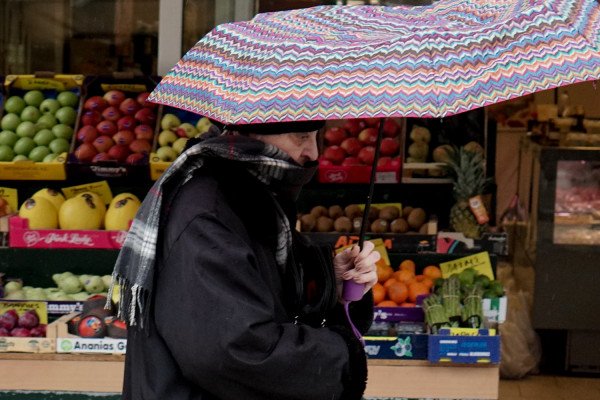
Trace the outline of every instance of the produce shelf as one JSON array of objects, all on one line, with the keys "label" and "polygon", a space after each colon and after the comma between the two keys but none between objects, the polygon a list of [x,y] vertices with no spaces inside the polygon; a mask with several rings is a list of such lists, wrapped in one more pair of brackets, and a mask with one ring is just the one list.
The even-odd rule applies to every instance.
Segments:
[{"label": "produce shelf", "polygon": [[[369,360],[369,378],[365,397],[389,397],[464,399],[498,399],[499,365],[446,365],[432,364],[426,361],[378,360]],[[0,386],[5,390],[37,390],[117,393],[121,391],[124,366],[124,355],[33,354],[8,354],[0,354]]]}]

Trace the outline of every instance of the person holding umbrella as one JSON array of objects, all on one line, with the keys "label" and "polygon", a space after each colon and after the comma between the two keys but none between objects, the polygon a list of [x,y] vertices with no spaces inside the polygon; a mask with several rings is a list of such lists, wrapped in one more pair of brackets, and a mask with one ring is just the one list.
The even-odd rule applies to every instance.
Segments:
[{"label": "person holding umbrella", "polygon": [[[380,256],[370,241],[334,256],[331,248],[310,243],[294,229],[296,217],[295,201],[301,188],[314,175],[318,155],[317,134],[323,123],[307,121],[275,124],[255,124],[226,127],[224,134],[206,138],[188,148],[157,181],[142,204],[117,261],[114,276],[121,288],[120,314],[128,324],[128,342],[123,393],[123,399],[361,399],[366,385],[367,374],[366,355],[354,329],[364,333],[372,322],[373,302],[369,290],[377,281],[375,264]],[[351,321],[344,312],[341,283],[350,280],[362,285],[362,299],[350,306]]]}]

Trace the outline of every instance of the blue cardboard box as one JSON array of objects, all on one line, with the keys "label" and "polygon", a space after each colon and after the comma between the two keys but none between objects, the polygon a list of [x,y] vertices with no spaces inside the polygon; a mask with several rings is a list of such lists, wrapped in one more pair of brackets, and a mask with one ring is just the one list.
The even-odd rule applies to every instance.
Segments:
[{"label": "blue cardboard box", "polygon": [[467,335],[453,334],[451,329],[441,329],[439,334],[429,335],[428,340],[428,360],[433,363],[439,363],[446,362],[451,363],[474,364],[478,363],[489,364],[499,364],[500,360],[500,336],[492,333],[485,329],[473,330],[474,334]]},{"label": "blue cardboard box", "polygon": [[402,359],[415,360],[420,359],[422,360],[427,359],[427,347],[428,343],[427,338],[428,334],[401,334],[394,337],[384,337],[368,336],[364,337],[365,343],[365,351],[369,359]]}]

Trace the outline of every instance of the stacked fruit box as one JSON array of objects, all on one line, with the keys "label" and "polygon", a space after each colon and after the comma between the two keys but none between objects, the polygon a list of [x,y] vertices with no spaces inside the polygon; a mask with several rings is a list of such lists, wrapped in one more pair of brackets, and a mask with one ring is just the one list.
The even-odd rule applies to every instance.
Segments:
[{"label": "stacked fruit box", "polygon": [[45,302],[35,301],[0,301],[0,352],[55,353],[55,341],[51,336],[47,335],[47,329],[48,319]]},{"label": "stacked fruit box", "polygon": [[66,180],[65,162],[76,122],[78,110],[81,104],[81,95],[83,75],[63,75],[45,74],[43,75],[8,75],[4,82],[6,93],[0,124],[0,179],[21,180]]},{"label": "stacked fruit box", "polygon": [[158,78],[135,76],[112,76],[91,76],[86,78],[84,86],[84,97],[74,139],[71,146],[68,163],[69,174],[76,177],[124,177],[148,179],[148,156],[151,150],[158,111],[158,105],[145,101],[156,84]]},{"label": "stacked fruit box", "polygon": [[176,158],[183,152],[189,139],[198,137],[208,132],[213,129],[218,129],[208,118],[202,117],[197,114],[166,106],[160,106],[158,121],[156,125],[154,140],[150,157],[150,175],[152,180],[157,180],[173,161]]}]

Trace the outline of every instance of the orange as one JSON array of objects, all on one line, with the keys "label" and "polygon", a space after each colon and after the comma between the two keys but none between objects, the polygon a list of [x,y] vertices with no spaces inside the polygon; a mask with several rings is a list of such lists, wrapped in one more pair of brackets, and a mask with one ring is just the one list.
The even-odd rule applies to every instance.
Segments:
[{"label": "orange", "polygon": [[434,281],[430,278],[426,276],[424,276],[424,277],[421,281],[421,283],[425,284],[427,287],[430,291],[434,284]]},{"label": "orange", "polygon": [[373,299],[374,304],[377,304],[384,300],[386,295],[386,289],[379,283],[377,283],[372,287]]},{"label": "orange", "polygon": [[413,272],[409,270],[401,270],[394,272],[393,277],[397,280],[406,284],[408,284],[414,280],[415,276]]},{"label": "orange", "polygon": [[388,280],[392,275],[394,271],[393,270],[390,265],[383,265],[377,264],[376,268],[379,283],[382,283]]},{"label": "orange", "polygon": [[409,284],[408,290],[409,294],[408,297],[410,301],[416,303],[417,297],[417,296],[422,295],[426,295],[430,293],[430,291],[428,287],[422,282],[421,282],[414,281]]},{"label": "orange", "polygon": [[415,275],[415,280],[418,282],[422,282],[424,280],[425,276],[421,274],[417,275]]},{"label": "orange", "polygon": [[408,270],[412,272],[414,275],[416,267],[415,263],[411,260],[410,259],[406,259],[401,262],[399,266],[399,270]]},{"label": "orange", "polygon": [[383,283],[384,288],[386,288],[386,289],[392,284],[398,281],[395,278],[391,277]]},{"label": "orange", "polygon": [[390,300],[385,300],[376,305],[379,307],[397,307],[398,305],[398,304]]},{"label": "orange", "polygon": [[388,298],[398,304],[403,303],[407,299],[408,295],[408,287],[404,283],[398,282],[393,283],[388,286],[387,291]]},{"label": "orange", "polygon": [[423,270],[423,275],[428,276],[431,280],[435,281],[435,279],[443,277],[442,276],[441,270],[438,266],[432,265],[428,265],[430,266],[426,266]]},{"label": "orange", "polygon": [[400,304],[400,307],[416,307],[416,304],[414,303],[408,302],[404,302]]}]

